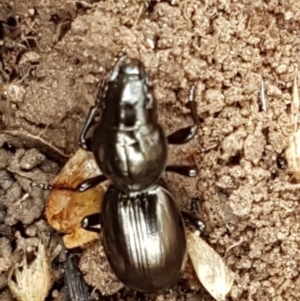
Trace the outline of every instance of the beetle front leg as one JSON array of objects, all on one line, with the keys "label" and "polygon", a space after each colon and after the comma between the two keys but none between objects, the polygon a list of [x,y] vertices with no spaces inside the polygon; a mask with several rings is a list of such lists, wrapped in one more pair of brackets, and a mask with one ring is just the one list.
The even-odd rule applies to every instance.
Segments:
[{"label": "beetle front leg", "polygon": [[99,107],[95,106],[90,109],[90,110],[87,118],[81,133],[80,135],[79,142],[80,147],[88,151],[92,151],[92,143],[91,138],[88,138],[86,137],[87,133],[93,125],[94,123],[95,116],[98,110],[98,108]]},{"label": "beetle front leg", "polygon": [[80,135],[79,142],[80,147],[88,151],[92,151],[92,143],[91,138],[87,138],[86,136],[91,127],[93,126],[95,121],[95,117],[102,105],[103,91],[105,85],[105,81],[103,80],[102,79],[100,87],[100,91],[97,96],[95,106],[91,107],[85,123],[83,127],[82,131]]},{"label": "beetle front leg", "polygon": [[180,165],[170,165],[165,168],[165,171],[169,172],[173,172],[187,177],[196,177],[198,174],[198,169],[196,166]]},{"label": "beetle front leg", "polygon": [[196,134],[198,129],[198,122],[199,124],[197,112],[196,103],[194,99],[195,90],[195,86],[194,85],[190,88],[189,97],[189,104],[193,121],[193,125],[191,126],[180,129],[169,135],[167,138],[169,144],[182,144],[186,143],[192,139]]},{"label": "beetle front leg", "polygon": [[99,233],[101,229],[102,223],[101,213],[96,213],[88,216],[87,216],[82,220],[81,225],[82,228],[88,231]]},{"label": "beetle front leg", "polygon": [[186,211],[182,210],[182,215],[185,219],[189,220],[201,233],[205,228],[205,225],[197,215],[190,213]]},{"label": "beetle front leg", "polygon": [[83,192],[91,188],[96,186],[102,182],[103,182],[108,179],[102,174],[88,179],[79,184],[76,188],[77,191],[82,192]]}]

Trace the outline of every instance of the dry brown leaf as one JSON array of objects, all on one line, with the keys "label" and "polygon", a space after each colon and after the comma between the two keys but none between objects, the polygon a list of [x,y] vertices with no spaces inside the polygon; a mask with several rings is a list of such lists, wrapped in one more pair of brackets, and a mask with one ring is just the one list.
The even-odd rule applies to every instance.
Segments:
[{"label": "dry brown leaf", "polygon": [[218,301],[223,301],[226,299],[226,295],[230,292],[234,281],[235,274],[229,268],[219,254],[212,249],[206,242],[195,233],[188,232],[187,235],[187,241],[188,253],[191,259],[193,266],[200,281],[209,293]]},{"label": "dry brown leaf", "polygon": [[[44,301],[47,296],[52,285],[51,276],[51,257],[48,251],[42,242],[40,242],[37,249],[36,257],[32,263],[28,265],[26,255],[25,253],[23,259],[19,266],[15,265],[10,269],[8,276],[8,284],[9,288],[14,296],[18,301]],[[56,256],[58,254],[57,249],[54,250]],[[12,278],[13,274],[15,278],[15,282]],[[23,267],[20,271],[19,267]]]},{"label": "dry brown leaf", "polygon": [[99,169],[94,159],[92,154],[80,149],[79,149],[71,159],[66,164],[55,180],[46,208],[46,216],[49,223],[53,228],[60,232],[67,233],[63,238],[65,244],[67,248],[73,248],[81,246],[98,238],[98,234],[84,230],[81,226],[81,221],[86,216],[95,213],[100,212],[101,201],[106,190],[108,181],[100,184],[82,193],[76,191],[75,189],[82,181],[100,174]]}]

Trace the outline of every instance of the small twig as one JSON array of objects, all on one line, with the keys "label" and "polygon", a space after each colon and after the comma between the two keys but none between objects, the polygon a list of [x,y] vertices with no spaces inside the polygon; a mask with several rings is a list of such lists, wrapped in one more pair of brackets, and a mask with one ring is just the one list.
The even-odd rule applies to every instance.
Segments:
[{"label": "small twig", "polygon": [[50,256],[50,262],[51,262],[59,255],[62,250],[62,247],[59,243],[51,253]]},{"label": "small twig", "polygon": [[225,252],[224,257],[225,258],[228,252],[232,249],[238,246],[244,242],[243,238],[239,238],[241,239],[237,242],[228,247]]},{"label": "small twig", "polygon": [[219,145],[219,141],[218,143],[213,144],[209,146],[202,148],[201,151],[202,153],[207,152],[215,148]]},{"label": "small twig", "polygon": [[298,76],[297,77],[298,72],[297,67],[296,69],[293,86],[293,98],[291,104],[291,124],[295,133],[298,129],[298,124],[299,106],[299,95],[297,82]]},{"label": "small twig", "polygon": [[260,88],[259,90],[260,106],[260,110],[265,111],[267,111],[267,103],[265,91],[265,87],[263,78],[261,78]]},{"label": "small twig", "polygon": [[15,83],[20,84],[25,80],[25,78],[29,76],[31,71],[35,69],[36,67],[37,66],[33,65],[31,66],[27,69],[27,70],[26,74],[19,80]]},{"label": "small twig", "polygon": [[29,139],[35,140],[35,141],[39,142],[44,145],[50,149],[58,156],[65,159],[69,158],[69,156],[53,145],[39,136],[38,135],[34,135],[25,131],[17,130],[2,130],[4,131],[0,131],[0,133],[6,134],[9,135],[20,138],[20,137],[23,137],[23,139],[20,140],[24,140],[24,138],[25,137]]},{"label": "small twig", "polygon": [[135,30],[136,26],[137,26],[138,22],[139,21],[144,9],[144,5],[146,4],[142,3],[141,3],[138,13],[138,15],[135,21],[135,22],[132,27],[132,30]]}]

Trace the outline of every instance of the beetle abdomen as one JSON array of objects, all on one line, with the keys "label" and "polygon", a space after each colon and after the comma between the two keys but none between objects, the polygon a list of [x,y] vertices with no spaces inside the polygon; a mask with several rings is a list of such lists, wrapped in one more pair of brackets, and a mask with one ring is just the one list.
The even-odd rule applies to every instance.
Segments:
[{"label": "beetle abdomen", "polygon": [[109,262],[117,277],[127,286],[133,289],[145,292],[158,292],[166,290],[175,284],[179,279],[185,266],[187,256],[186,249],[186,238],[183,223],[179,209],[170,194],[163,187],[158,186],[146,193],[140,193],[128,197],[117,193],[111,185],[105,197],[102,210],[103,226],[103,233],[104,245]]}]

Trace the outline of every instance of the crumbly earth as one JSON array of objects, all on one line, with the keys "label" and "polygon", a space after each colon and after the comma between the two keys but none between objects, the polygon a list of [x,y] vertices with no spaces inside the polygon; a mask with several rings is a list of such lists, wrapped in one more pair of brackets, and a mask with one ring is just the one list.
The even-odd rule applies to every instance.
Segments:
[{"label": "crumbly earth", "polygon": [[[289,108],[292,97],[292,86],[299,62],[299,46],[300,5],[297,0],[272,0],[144,1],[122,0],[14,1],[2,0],[0,4],[0,231],[0,301],[13,300],[6,285],[7,271],[12,263],[18,260],[16,253],[16,233],[28,238],[58,235],[45,225],[43,213],[48,192],[30,186],[30,182],[49,183],[67,159],[77,148],[78,136],[90,106],[94,103],[101,79],[106,77],[116,58],[124,52],[143,61],[152,78],[157,99],[160,119],[166,130],[170,132],[191,122],[186,105],[190,85],[195,84],[198,115],[201,122],[197,137],[186,145],[170,147],[170,162],[196,163],[201,171],[196,179],[185,179],[176,175],[164,175],[180,206],[188,208],[190,198],[200,199],[200,213],[206,224],[205,239],[220,254],[235,273],[236,279],[228,300],[237,301],[291,301],[300,299],[299,259],[300,221],[299,189],[285,189],[293,180],[284,154],[288,141]],[[202,287],[186,280],[168,294],[152,298],[158,300],[212,300]],[[47,300],[63,300],[62,279],[58,276]],[[267,111],[260,111],[258,93],[263,78],[267,100]],[[114,300],[132,300],[138,297],[125,289],[115,295]],[[53,272],[57,274],[59,267],[58,263]]]}]

